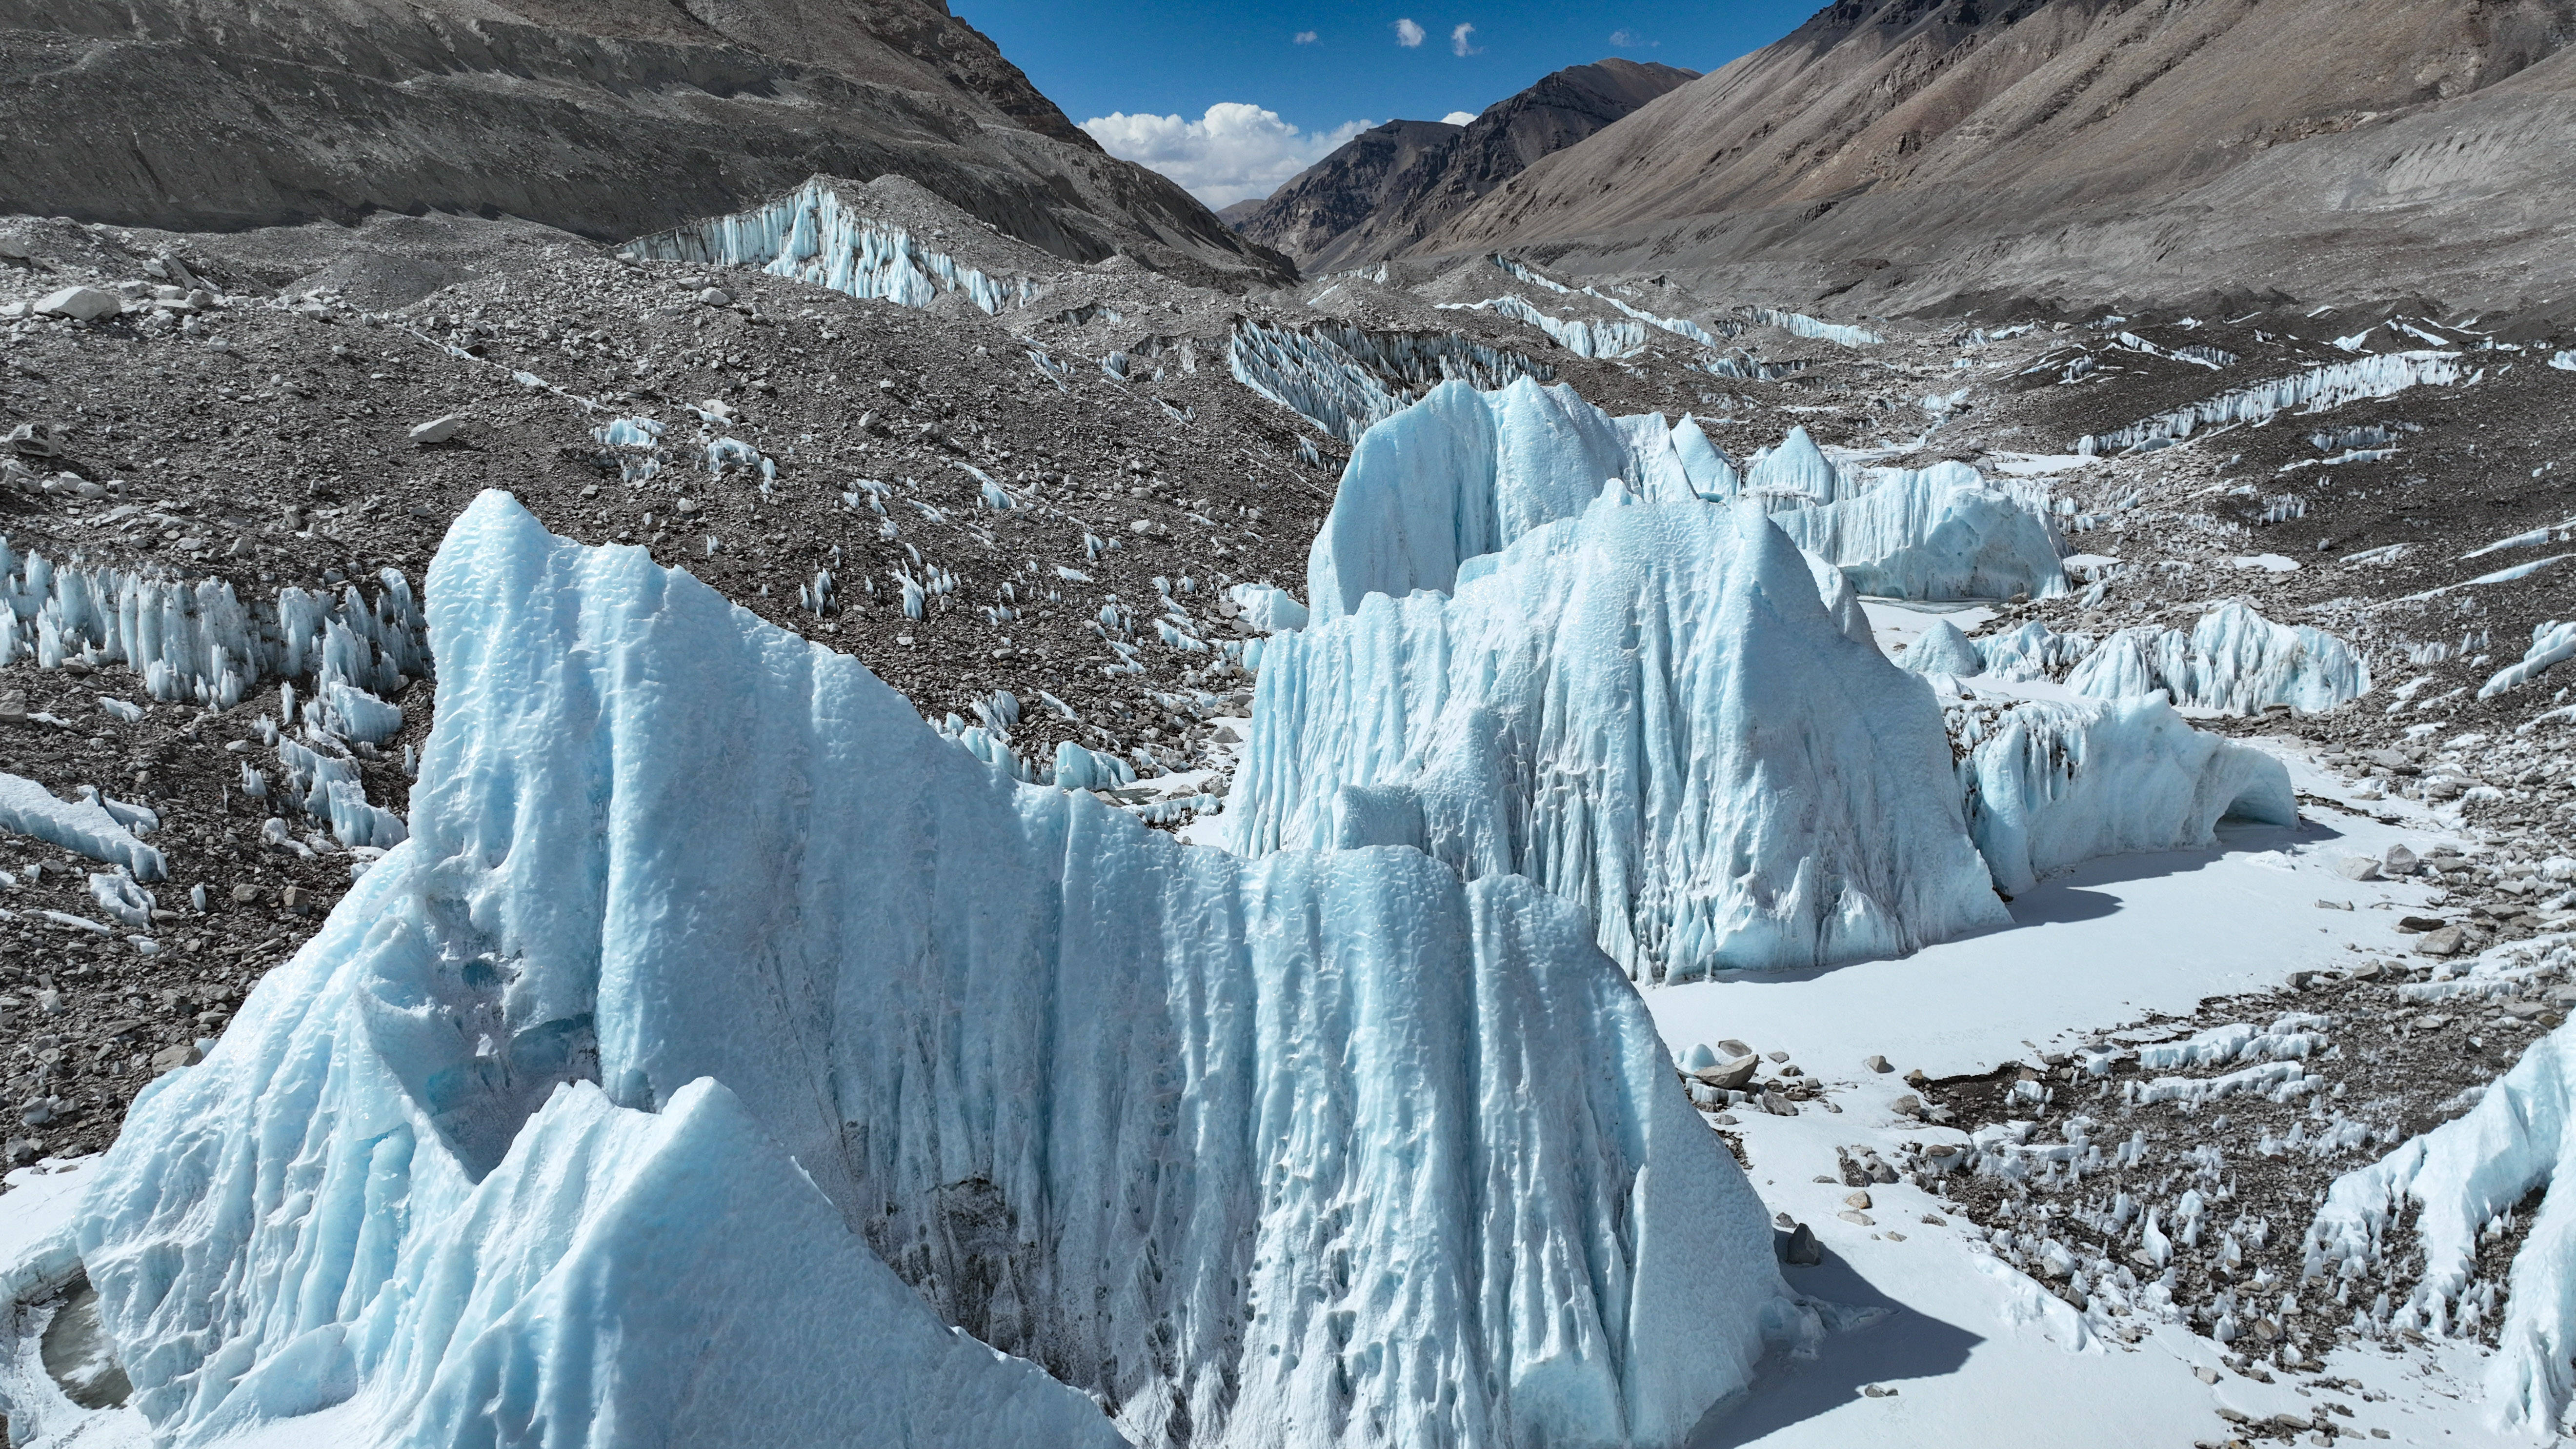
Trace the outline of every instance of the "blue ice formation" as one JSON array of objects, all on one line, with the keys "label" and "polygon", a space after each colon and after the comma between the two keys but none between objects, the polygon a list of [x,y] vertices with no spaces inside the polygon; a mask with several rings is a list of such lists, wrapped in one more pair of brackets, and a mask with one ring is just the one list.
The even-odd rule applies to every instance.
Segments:
[{"label": "blue ice formation", "polygon": [[[2562,1026],[2531,1044],[2465,1115],[2407,1141],[2379,1161],[2346,1174],[2331,1186],[2304,1242],[2309,1279],[2384,1277],[2393,1258],[2421,1265],[2414,1288],[2393,1305],[2385,1295],[2355,1315],[2353,1326],[2369,1336],[2497,1333],[2497,1349],[2486,1363],[2484,1400],[2492,1420],[2519,1437],[2546,1439],[2562,1433],[2576,1383],[2568,1368],[2576,1352],[2576,1220],[2567,1190],[2576,1132],[2576,1026]],[[2576,964],[2576,952],[2562,940],[2519,947],[2526,959],[2484,960],[2431,1000],[2492,998]],[[2491,1225],[2546,1188],[2502,1285],[2483,1259],[2494,1250]],[[2496,1324],[2498,1286],[2504,1287],[2501,1324]]]},{"label": "blue ice formation", "polygon": [[1767,506],[1777,509],[1806,504],[1828,504],[1857,494],[1857,490],[1802,426],[1793,426],[1780,445],[1756,455],[1743,486],[1764,498]]},{"label": "blue ice formation", "polygon": [[1975,671],[2005,683],[2060,679],[2097,646],[2097,636],[2080,631],[2058,634],[2037,620],[2029,620],[2015,628],[1971,641],[1978,650],[1982,667]]},{"label": "blue ice formation", "polygon": [[1580,357],[1610,359],[1633,356],[1647,345],[1647,329],[1638,322],[1555,317],[1515,294],[1506,295],[1473,303],[1439,303],[1445,310],[1486,310],[1537,329],[1564,348]]},{"label": "blue ice formation", "polygon": [[2278,704],[2306,714],[2327,710],[2368,691],[2372,679],[2365,660],[2348,643],[2311,626],[2275,625],[2242,601],[2231,601],[2201,617],[2189,633],[2143,626],[2111,633],[2066,675],[2066,686],[2079,694],[2106,699],[2163,691],[2175,706],[2251,716]]},{"label": "blue ice formation", "polygon": [[1309,620],[1309,611],[1286,591],[1267,584],[1246,583],[1232,586],[1227,595],[1237,607],[1240,621],[1248,627],[1265,634],[1305,627]]},{"label": "blue ice formation", "polygon": [[1834,504],[1781,511],[1774,517],[1800,546],[1840,566],[1863,595],[1929,600],[1997,599],[2022,594],[2040,598],[2065,593],[2066,584],[2056,536],[2043,514],[2022,499],[1986,485],[1972,467],[1947,461],[1924,470],[1883,470],[1865,491]]},{"label": "blue ice formation", "polygon": [[[1680,1093],[1647,1011],[1573,908],[1511,875],[1471,882],[1409,850],[1239,857],[1179,845],[1083,795],[1020,786],[945,741],[856,662],[774,628],[635,548],[588,549],[550,536],[506,495],[485,494],[453,526],[426,590],[440,704],[412,797],[414,835],[363,876],[311,942],[261,983],[208,1059],[145,1090],[85,1199],[75,1244],[140,1412],[175,1446],[329,1408],[370,1443],[599,1449],[715,1443],[1088,1444],[1310,1446],[1677,1446],[1767,1347],[1814,1331],[1777,1273],[1764,1208]],[[1776,544],[1746,610],[1791,596],[1800,639],[1836,644],[1796,553]],[[1824,782],[1861,805],[1888,785],[1858,777]]]},{"label": "blue ice formation", "polygon": [[1830,323],[1805,314],[1776,309],[1758,308],[1745,309],[1747,315],[1758,324],[1778,327],[1800,337],[1830,341],[1853,348],[1882,344],[1886,338],[1861,327]]},{"label": "blue ice formation", "polygon": [[2101,855],[2206,848],[2214,842],[2216,822],[2229,816],[2287,827],[2297,823],[2295,794],[2285,766],[2261,751],[2195,729],[2161,698],[2148,696],[2105,701],[2031,701],[2005,707],[1976,703],[1953,704],[1949,711],[1969,832],[1990,868],[1997,888],[2015,895],[2030,889],[2045,874]]},{"label": "blue ice formation", "polygon": [[1292,330],[1248,319],[1235,326],[1228,345],[1229,368],[1235,379],[1265,398],[1300,414],[1344,441],[1354,441],[1375,424],[1405,410],[1415,399],[1447,382],[1461,382],[1479,389],[1498,389],[1522,379],[1553,380],[1554,369],[1512,351],[1490,347],[1453,333],[1375,331],[1329,322]]},{"label": "blue ice formation", "polygon": [[1492,393],[1446,385],[1361,435],[1309,558],[1308,605],[1320,621],[1352,611],[1367,594],[1451,589],[1463,561],[1498,550],[1536,527],[1580,513],[1613,477],[1634,497],[1652,502],[1760,495],[1800,546],[1841,568],[1861,593],[1936,599],[2061,594],[2065,587],[2054,531],[2032,504],[1990,487],[1963,463],[1847,476],[1801,428],[1741,472],[1690,417],[1670,426],[1660,413],[1613,419],[1564,386],[1545,388],[1526,380]]},{"label": "blue ice formation", "polygon": [[[1436,388],[1420,402],[1366,432],[1355,445],[1335,501],[1310,552],[1307,598],[1317,620],[1350,613],[1370,592],[1402,596],[1418,589],[1449,590],[1465,560],[1497,551],[1536,527],[1581,513],[1614,476],[1639,497],[1658,501],[1699,497],[1690,466],[1659,415],[1614,420],[1565,386],[1546,387],[1524,380],[1488,393],[1457,383]],[[1722,456],[1711,446],[1695,458],[1709,484],[1723,485]],[[1695,423],[1689,432],[1707,445]]]},{"label": "blue ice formation", "polygon": [[2153,439],[2186,439],[2202,427],[2265,422],[2282,411],[2302,407],[2316,413],[2366,398],[2383,398],[2419,384],[2448,384],[2461,379],[2460,353],[2422,350],[2376,355],[2313,367],[2291,376],[2225,392],[2188,407],[2152,417],[2105,434],[2085,436],[2076,443],[2075,452],[2087,456],[2119,452]]},{"label": "blue ice formation", "polygon": [[[1236,850],[1256,855],[1284,848],[1411,844],[1478,882],[1520,873],[1591,912],[1600,946],[1642,981],[1687,981],[1717,970],[1804,967],[1890,955],[2008,921],[1966,832],[1934,694],[1876,652],[1845,584],[1842,617],[1826,604],[1809,561],[1751,504],[1632,503],[1605,487],[1589,510],[1536,527],[1456,570],[1455,596],[1381,591],[1265,648],[1248,749],[1228,802]],[[1567,425],[1552,437],[1572,457],[1600,445],[1555,398],[1531,388],[1518,398],[1434,397],[1406,418],[1447,406],[1480,418],[1491,401]],[[1497,493],[1520,501],[1523,479]]]},{"label": "blue ice formation", "polygon": [[1984,661],[1973,642],[1948,619],[1939,619],[1924,630],[1904,653],[1900,662],[1905,669],[1920,674],[1943,674],[1961,677],[1973,676],[1984,672]]},{"label": "blue ice formation", "polygon": [[39,839],[100,862],[124,866],[134,879],[149,881],[163,878],[167,870],[162,852],[137,840],[133,826],[144,822],[120,819],[102,798],[62,801],[36,781],[0,772],[0,827]]},{"label": "blue ice formation", "polygon": [[25,654],[40,668],[59,668],[68,660],[90,665],[124,664],[140,675],[151,698],[232,708],[268,678],[300,679],[320,672],[354,689],[385,695],[429,671],[419,612],[408,582],[398,569],[381,570],[373,598],[363,596],[353,581],[336,594],[284,587],[272,601],[243,603],[228,583],[217,579],[179,580],[151,573],[52,562],[40,553],[18,554],[0,537],[0,667]]},{"label": "blue ice formation", "polygon": [[844,194],[864,189],[816,175],[782,198],[744,212],[709,219],[635,241],[627,249],[642,259],[756,267],[771,274],[817,284],[855,297],[885,299],[908,307],[927,307],[947,293],[961,293],[988,315],[1034,299],[1045,289],[1030,277],[994,277],[923,245],[906,229],[871,217],[863,199]]},{"label": "blue ice formation", "polygon": [[2531,644],[2521,659],[2496,672],[2477,692],[2477,698],[2488,698],[2528,682],[2557,664],[2576,657],[2576,621],[2549,621],[2534,626]]}]

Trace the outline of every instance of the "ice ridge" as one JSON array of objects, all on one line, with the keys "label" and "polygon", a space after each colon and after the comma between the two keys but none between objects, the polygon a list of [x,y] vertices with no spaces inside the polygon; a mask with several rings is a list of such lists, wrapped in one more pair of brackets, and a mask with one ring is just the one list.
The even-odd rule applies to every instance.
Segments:
[{"label": "ice ridge", "polygon": [[[1177,844],[1083,795],[1021,786],[945,741],[857,663],[770,626],[635,548],[588,549],[550,536],[506,495],[485,494],[453,526],[426,591],[442,695],[413,798],[413,837],[369,870],[297,957],[265,978],[207,1061],[146,1089],[87,1198],[79,1246],[142,1413],[179,1446],[345,1401],[395,1443],[660,1446],[712,1442],[1084,1443],[1104,1421],[1145,1446],[1676,1446],[1772,1345],[1813,1329],[1776,1270],[1764,1208],[1682,1096],[1644,1006],[1573,908],[1512,875],[1469,882],[1414,851],[1284,852],[1256,861]],[[1076,1415],[1029,1370],[959,1338],[942,1347],[890,1278],[946,1323],[1030,1360],[1089,1397]],[[1795,595],[1801,637],[1833,637],[1801,560],[1772,547],[1765,587]]]},{"label": "ice ridge", "polygon": [[[2067,590],[2057,539],[2044,516],[2017,497],[1986,485],[1971,466],[1947,461],[1924,470],[1883,470],[1864,493],[1822,506],[1784,510],[1774,516],[1797,544],[1842,568],[1863,595],[1930,600],[2054,596]],[[1756,464],[1753,481],[1759,486],[1764,464]]]},{"label": "ice ridge", "polygon": [[[1965,832],[1938,709],[1930,690],[1878,654],[1845,584],[1842,611],[1827,607],[1809,562],[1756,507],[1699,502],[1635,503],[1606,488],[1588,511],[1535,528],[1458,571],[1455,596],[1381,591],[1265,648],[1249,747],[1228,802],[1236,850],[1411,844],[1477,881],[1522,873],[1591,912],[1600,946],[1642,981],[1686,981],[1717,970],[1804,967],[1888,955],[2009,921]],[[1484,401],[1463,393],[1448,405],[1482,411]]]},{"label": "ice ridge", "polygon": [[2254,715],[2277,704],[2305,713],[2322,712],[2368,691],[2371,679],[2366,662],[2348,643],[2313,627],[2274,624],[2239,599],[2203,615],[2189,633],[2144,626],[2111,633],[2065,676],[2067,688],[2100,699],[2164,692],[2176,706],[2240,715]]},{"label": "ice ridge", "polygon": [[2512,1263],[2496,1350],[2486,1366],[2486,1399],[2490,1414],[2507,1429],[2546,1436],[2560,1432],[2576,1383],[2576,1197],[2561,1180],[2576,1149],[2576,1061],[2570,1060],[2571,1027],[2563,1026],[2534,1042],[2466,1115],[2406,1142],[2391,1154],[2334,1182],[2309,1231],[2307,1276],[2313,1281],[2377,1270],[2396,1252],[2421,1257],[2422,1277],[2405,1302],[2356,1311],[2354,1326],[2368,1331],[2473,1332],[2494,1308],[2493,1284],[2484,1295],[2473,1293],[2484,1231],[2538,1188],[2548,1188]]},{"label": "ice ridge", "polygon": [[2263,421],[2292,408],[2323,411],[2366,398],[2384,398],[2421,383],[2446,384],[2460,380],[2460,353],[2424,350],[2376,355],[2314,367],[2291,376],[2225,392],[2194,405],[2153,417],[2108,433],[2081,438],[2074,451],[2087,456],[2117,452],[2154,439],[2185,439],[2201,427]]},{"label": "ice ridge", "polygon": [[2020,895],[2051,871],[2107,854],[2206,848],[2214,842],[2217,821],[2230,816],[2284,826],[2297,825],[2295,794],[2285,765],[2258,750],[2196,730],[2160,697],[2149,696],[2105,701],[2031,701],[2004,708],[1976,703],[1954,703],[1948,710],[1969,831],[2001,891]]},{"label": "ice ridge", "polygon": [[1453,380],[1491,391],[1523,379],[1553,381],[1554,369],[1512,351],[1489,347],[1453,333],[1379,332],[1330,322],[1293,330],[1248,319],[1235,326],[1228,347],[1229,368],[1234,378],[1260,395],[1309,419],[1335,436],[1353,443],[1373,425],[1404,410],[1425,393]]},{"label": "ice ridge", "polygon": [[629,243],[628,250],[643,259],[755,267],[772,274],[816,284],[859,298],[877,298],[916,308],[929,306],[945,293],[960,292],[988,315],[1038,298],[1046,289],[1029,277],[994,277],[923,245],[908,231],[844,206],[839,187],[818,175],[777,201],[739,213],[713,218]]}]

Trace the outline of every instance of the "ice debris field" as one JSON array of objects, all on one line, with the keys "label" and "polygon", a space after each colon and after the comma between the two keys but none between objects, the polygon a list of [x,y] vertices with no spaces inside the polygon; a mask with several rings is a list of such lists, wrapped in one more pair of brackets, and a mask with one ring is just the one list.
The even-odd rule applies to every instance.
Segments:
[{"label": "ice debris field", "polygon": [[[2064,933],[2134,965],[2139,942],[2068,906],[2082,881],[2152,898],[2117,862],[2185,857],[2248,882],[2264,870],[2221,848],[2299,825],[2291,765],[2190,717],[2328,708],[2372,688],[2346,643],[2225,603],[2187,630],[1971,635],[1923,614],[1897,660],[1874,625],[1886,609],[2064,592],[2070,570],[2046,495],[1958,464],[1875,470],[1829,455],[1800,429],[1752,459],[1731,458],[1690,418],[1614,417],[1489,357],[1421,358],[1419,398],[1352,393],[1315,334],[1237,336],[1237,375],[1359,439],[1310,558],[1305,597],[1244,585],[1235,602],[1264,628],[1248,739],[1224,805],[1178,841],[1093,798],[1122,766],[1077,746],[1023,762],[989,729],[932,726],[855,661],[760,621],[641,551],[552,538],[507,495],[486,494],[452,528],[417,606],[401,585],[259,605],[0,555],[0,649],[137,662],[162,698],[226,699],[281,683],[276,793],[382,857],[206,1055],[140,1096],[115,1146],[0,1232],[0,1271],[15,1285],[86,1281],[97,1341],[131,1390],[112,1410],[68,1399],[21,1324],[0,1333],[0,1411],[60,1442],[651,1445],[750,1443],[1547,1446],[1858,1442],[1878,1424],[1801,1399],[1873,1364],[1931,1385],[1972,1350],[2016,1373],[2069,1373],[2114,1404],[2172,1396],[2163,1379],[2102,1358],[2097,1329],[1991,1252],[1886,1260],[1899,1232],[1839,1239],[1841,1274],[1788,1280],[1772,1213],[1807,1190],[1748,1178],[1709,1115],[1746,1103],[1712,1021],[1843,1048],[1897,1019],[1945,1066],[2132,1001],[2118,973],[2063,970]],[[2474,1111],[2337,1184],[2314,1233],[2319,1271],[2386,1252],[2402,1209],[2431,1263],[2409,1322],[2453,1321],[2480,1225],[2548,1179],[2569,1150],[2569,1088],[2553,1037]],[[834,210],[829,192],[649,243],[661,255],[754,263],[917,304],[954,291],[991,311],[1013,287]],[[2557,1423],[2570,1397],[2568,1230],[2553,1199],[2517,1260],[2507,1348],[2489,1366],[2504,1430]],[[158,874],[148,813],[0,776],[0,822],[106,862],[103,912]],[[435,666],[438,703],[406,821],[334,787],[333,741],[389,737],[401,714],[377,695]],[[2376,372],[2286,383],[2224,414],[2403,381]],[[2220,1033],[2170,1051],[2283,1068],[2302,1053]],[[2207,929],[2291,941],[2269,886]],[[1975,1320],[1965,1345],[1881,1324]],[[2227,986],[2207,965],[2160,984],[2166,996]],[[2568,654],[2535,637],[2524,676]]]}]

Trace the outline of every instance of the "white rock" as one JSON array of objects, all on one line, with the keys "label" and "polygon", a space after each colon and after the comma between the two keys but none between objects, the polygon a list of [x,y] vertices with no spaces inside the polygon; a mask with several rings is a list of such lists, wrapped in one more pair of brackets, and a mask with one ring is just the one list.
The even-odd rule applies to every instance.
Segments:
[{"label": "white rock", "polygon": [[465,421],[462,415],[451,414],[414,426],[408,433],[409,441],[418,446],[429,446],[447,442],[457,435]]},{"label": "white rock", "polygon": [[59,290],[37,301],[33,309],[37,315],[61,317],[79,321],[90,321],[119,314],[124,306],[122,300],[112,293],[94,288],[76,285]]}]

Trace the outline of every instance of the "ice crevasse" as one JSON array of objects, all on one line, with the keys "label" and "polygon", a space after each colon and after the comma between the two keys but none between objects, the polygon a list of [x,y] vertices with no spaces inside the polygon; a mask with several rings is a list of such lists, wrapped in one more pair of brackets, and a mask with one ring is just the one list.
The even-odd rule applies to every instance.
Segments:
[{"label": "ice crevasse", "polygon": [[1586,512],[1536,528],[1458,570],[1454,595],[1369,596],[1352,611],[1266,645],[1248,749],[1227,804],[1238,851],[1411,844],[1477,881],[1521,873],[1592,912],[1602,948],[1643,981],[1685,981],[1719,969],[1800,967],[1903,954],[1925,944],[2010,922],[1967,835],[1934,693],[1884,657],[1828,605],[1810,563],[1752,503],[1635,503],[1608,486]]},{"label": "ice crevasse", "polygon": [[[593,1446],[723,1442],[1066,1443],[1273,1446],[1674,1445],[1775,1346],[1814,1322],[1778,1277],[1762,1205],[1680,1094],[1645,1008],[1574,909],[1512,875],[1470,881],[1413,851],[1280,852],[1256,861],[1178,845],[1082,795],[1019,786],[939,737],[857,663],[769,626],[634,548],[591,550],[549,536],[508,497],[487,493],[452,528],[427,589],[441,704],[413,796],[412,837],[369,871],[295,959],[264,980],[207,1061],[147,1088],[91,1188],[76,1242],[140,1409],[177,1445],[336,1405],[386,1443]],[[1832,633],[1796,553],[1779,548],[1766,586],[1800,592],[1813,631]]]}]

